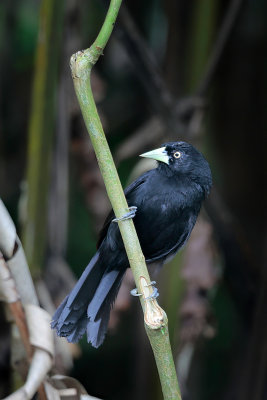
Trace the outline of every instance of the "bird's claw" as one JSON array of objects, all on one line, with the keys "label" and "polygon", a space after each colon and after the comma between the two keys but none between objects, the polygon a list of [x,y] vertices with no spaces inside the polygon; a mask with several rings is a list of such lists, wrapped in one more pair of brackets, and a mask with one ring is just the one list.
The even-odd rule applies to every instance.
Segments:
[{"label": "bird's claw", "polygon": [[[158,289],[155,286],[154,288],[154,284],[157,282],[155,281],[151,281],[151,283],[146,285],[146,287],[152,286],[153,290],[152,294],[147,297],[144,298],[144,300],[151,300],[156,299],[159,295]],[[131,295],[136,297],[137,296],[141,296],[144,294],[138,293],[137,288],[135,288],[130,291]]]},{"label": "bird's claw", "polygon": [[142,294],[138,293],[137,288],[135,288],[130,291],[131,295],[136,297],[137,296],[142,296]]},{"label": "bird's claw", "polygon": [[126,220],[134,218],[136,214],[137,208],[136,206],[132,206],[128,208],[129,210],[129,212],[128,212],[122,216],[123,217],[113,219],[112,222],[117,222]]},{"label": "bird's claw", "polygon": [[156,299],[159,295],[158,289],[154,286],[156,283],[156,281],[151,281],[150,283],[145,285],[147,287],[151,286],[153,289],[153,291],[151,295],[145,298],[145,300],[151,300]]},{"label": "bird's claw", "polygon": [[149,284],[143,285],[147,287],[152,286],[153,287],[156,283],[156,281],[151,281]]},{"label": "bird's claw", "polygon": [[156,299],[159,295],[158,289],[152,285],[153,289],[153,291],[151,295],[145,298],[145,300],[151,300]]}]

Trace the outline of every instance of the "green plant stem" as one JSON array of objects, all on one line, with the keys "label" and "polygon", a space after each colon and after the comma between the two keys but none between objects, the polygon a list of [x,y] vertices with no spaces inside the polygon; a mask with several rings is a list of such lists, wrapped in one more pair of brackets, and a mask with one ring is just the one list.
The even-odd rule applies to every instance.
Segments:
[{"label": "green plant stem", "polygon": [[[84,51],[80,51],[72,56],[70,64],[76,93],[81,109],[85,123],[91,139],[106,187],[109,198],[117,218],[121,217],[128,211],[128,207],[112,156],[98,115],[91,88],[90,77],[91,69],[101,55],[110,36],[121,4],[121,0],[111,0],[109,9],[106,18],[98,36],[92,46]],[[146,287],[144,283],[150,283],[150,280],[145,261],[135,229],[132,220],[119,221],[119,226],[138,292],[144,294],[140,298],[141,303],[145,316],[145,327],[154,353],[164,395],[164,399],[172,400],[181,398],[169,340],[167,321],[166,315],[162,309],[157,304],[156,300],[150,301],[145,299],[145,292],[153,293],[150,286]],[[129,206],[134,206],[134,204],[129,204]]]},{"label": "green plant stem", "polygon": [[189,66],[186,78],[186,85],[189,92],[194,92],[203,74],[209,52],[214,34],[214,25],[216,18],[218,7],[218,3],[211,0],[208,0],[204,2],[195,2],[193,6],[192,19],[192,25],[190,31],[188,49],[189,49],[187,65]]},{"label": "green plant stem", "polygon": [[57,82],[60,43],[61,43],[64,0],[42,0],[40,12],[39,33],[36,54],[35,72],[33,84],[32,104],[29,122],[28,145],[27,176],[27,214],[25,223],[23,227],[22,239],[31,272],[33,276],[39,275],[43,263],[46,244],[46,236],[47,206],[49,187],[50,170],[52,154],[55,117],[55,106]]}]

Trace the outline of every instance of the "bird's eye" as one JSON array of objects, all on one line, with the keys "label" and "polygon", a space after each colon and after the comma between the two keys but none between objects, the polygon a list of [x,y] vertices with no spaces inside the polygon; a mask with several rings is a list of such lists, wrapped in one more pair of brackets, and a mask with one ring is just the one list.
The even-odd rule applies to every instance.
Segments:
[{"label": "bird's eye", "polygon": [[181,153],[178,151],[177,151],[172,155],[177,159],[181,157]]}]

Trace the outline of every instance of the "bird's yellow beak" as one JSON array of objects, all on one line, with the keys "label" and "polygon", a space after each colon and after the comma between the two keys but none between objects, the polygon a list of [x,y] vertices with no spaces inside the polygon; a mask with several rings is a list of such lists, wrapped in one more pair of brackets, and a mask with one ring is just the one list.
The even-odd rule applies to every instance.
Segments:
[{"label": "bird's yellow beak", "polygon": [[141,154],[140,157],[142,157],[151,158],[156,160],[159,161],[163,162],[167,164],[169,164],[169,158],[167,154],[166,149],[165,147],[162,147],[157,149]]}]

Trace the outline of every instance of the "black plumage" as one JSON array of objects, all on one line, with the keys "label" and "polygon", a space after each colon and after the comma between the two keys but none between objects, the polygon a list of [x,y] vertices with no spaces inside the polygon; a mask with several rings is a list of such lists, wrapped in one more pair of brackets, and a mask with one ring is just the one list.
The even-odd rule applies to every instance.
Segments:
[{"label": "black plumage", "polygon": [[[129,206],[137,206],[136,214],[133,219],[147,264],[163,264],[174,255],[186,242],[195,224],[202,202],[209,191],[212,183],[210,168],[202,154],[189,144],[182,142],[165,143],[160,149],[141,155],[158,160],[158,166],[142,175],[125,190],[126,198]],[[77,342],[86,332],[88,341],[95,347],[101,345],[106,334],[111,306],[114,302],[125,272],[129,265],[117,223],[112,221],[114,214],[110,213],[101,232],[97,251],[73,289],[58,308],[53,317],[51,327],[56,329],[59,336],[65,336],[71,342]]]}]

